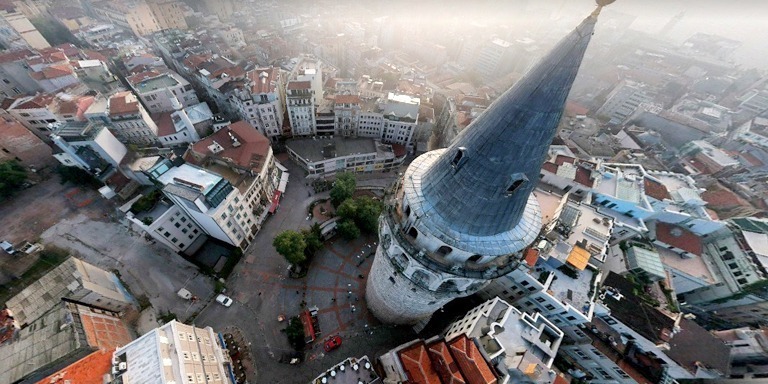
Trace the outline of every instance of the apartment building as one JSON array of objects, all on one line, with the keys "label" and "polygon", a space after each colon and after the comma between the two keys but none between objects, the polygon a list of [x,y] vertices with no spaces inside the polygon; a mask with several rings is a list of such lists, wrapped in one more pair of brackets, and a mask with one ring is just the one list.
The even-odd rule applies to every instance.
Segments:
[{"label": "apartment building", "polygon": [[[111,130],[121,142],[145,146],[155,145],[159,143],[157,135],[158,129],[156,124],[144,108],[139,102],[136,96],[129,91],[116,93],[109,98],[107,110]],[[90,114],[92,109],[88,109]]]},{"label": "apartment building", "polygon": [[270,67],[268,68],[257,68],[247,72],[244,79],[229,93],[229,98],[240,117],[273,142],[284,134],[283,127],[285,107],[285,85],[283,81],[283,75],[279,68]]},{"label": "apartment building", "polygon": [[147,0],[147,3],[160,29],[175,29],[184,30],[188,29],[185,17],[188,6],[181,1],[173,0]]},{"label": "apartment building", "polygon": [[150,7],[144,0],[128,0],[119,2],[109,1],[101,1],[92,3],[92,9],[96,16],[104,20],[131,31],[137,36],[141,37],[152,33],[161,30],[161,28]]},{"label": "apartment building", "polygon": [[50,45],[47,41],[23,13],[12,10],[4,9],[0,11],[0,41],[6,49],[21,49],[25,48],[40,49],[50,47]]},{"label": "apartment building", "polygon": [[185,79],[173,71],[157,72],[153,70],[149,70],[125,78],[148,112],[152,114],[166,112],[173,112],[175,109],[174,103],[171,96],[175,97],[181,103],[183,107],[188,107],[200,103],[197,95],[191,84]]}]

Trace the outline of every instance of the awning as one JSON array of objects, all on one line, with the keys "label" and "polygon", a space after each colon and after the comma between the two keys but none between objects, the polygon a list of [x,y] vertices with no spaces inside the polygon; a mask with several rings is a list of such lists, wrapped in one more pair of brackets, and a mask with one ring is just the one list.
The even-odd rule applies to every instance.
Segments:
[{"label": "awning", "polygon": [[272,199],[272,203],[268,213],[272,214],[275,213],[279,205],[280,199],[282,192],[278,191],[275,191]]},{"label": "awning", "polygon": [[289,177],[289,173],[287,172],[282,172],[281,178],[277,190],[284,193],[285,192]]},{"label": "awning", "polygon": [[283,172],[287,172],[287,168],[286,168],[276,160],[275,161],[275,165],[279,170]]},{"label": "awning", "polygon": [[591,256],[591,254],[586,250],[578,246],[574,246],[566,261],[569,264],[580,271],[585,269]]},{"label": "awning", "polygon": [[312,319],[309,311],[305,310],[301,314],[300,318],[302,323],[305,337],[305,343],[312,343],[315,339],[315,331],[313,325]]}]

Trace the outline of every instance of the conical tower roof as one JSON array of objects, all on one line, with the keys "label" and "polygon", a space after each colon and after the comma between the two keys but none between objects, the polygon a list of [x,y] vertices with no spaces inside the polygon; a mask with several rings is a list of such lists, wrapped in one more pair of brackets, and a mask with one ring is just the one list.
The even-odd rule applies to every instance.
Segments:
[{"label": "conical tower roof", "polygon": [[421,193],[426,215],[449,224],[453,231],[473,236],[490,236],[511,230],[517,225],[526,208],[530,194],[539,180],[539,173],[562,115],[565,103],[591,37],[601,6],[573,31],[565,37],[520,80],[500,97],[456,138],[452,144],[425,170],[421,178]]}]

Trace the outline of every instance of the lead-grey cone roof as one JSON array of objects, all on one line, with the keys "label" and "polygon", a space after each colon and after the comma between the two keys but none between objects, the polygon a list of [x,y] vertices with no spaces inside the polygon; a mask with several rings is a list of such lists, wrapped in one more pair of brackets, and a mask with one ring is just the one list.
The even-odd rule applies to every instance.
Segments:
[{"label": "lead-grey cone roof", "polygon": [[[541,168],[563,112],[565,103],[591,37],[597,18],[596,11],[586,19],[573,31],[565,37],[520,80],[500,97],[456,138],[452,144],[420,172],[420,186],[415,186],[422,215],[435,222],[431,226],[443,227],[438,232],[458,234],[465,236],[493,237],[513,229],[525,214],[530,195],[538,181]],[[509,195],[505,192],[514,179],[521,179],[523,174],[528,180]],[[460,149],[464,153],[457,166],[451,165]]]}]

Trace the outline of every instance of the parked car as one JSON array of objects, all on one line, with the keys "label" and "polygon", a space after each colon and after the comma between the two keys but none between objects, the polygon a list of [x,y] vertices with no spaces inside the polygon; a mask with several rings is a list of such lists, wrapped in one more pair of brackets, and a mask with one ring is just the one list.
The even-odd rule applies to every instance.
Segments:
[{"label": "parked car", "polygon": [[342,343],[342,338],[338,335],[334,335],[324,342],[324,351],[329,352],[333,350],[338,348]]},{"label": "parked car", "polygon": [[12,255],[16,253],[16,251],[13,246],[12,244],[7,241],[3,241],[1,242],[0,243],[0,249],[1,249],[10,255]]},{"label": "parked car", "polygon": [[225,295],[221,294],[220,294],[216,297],[216,301],[222,305],[226,307],[230,307],[233,301],[232,299]]}]

